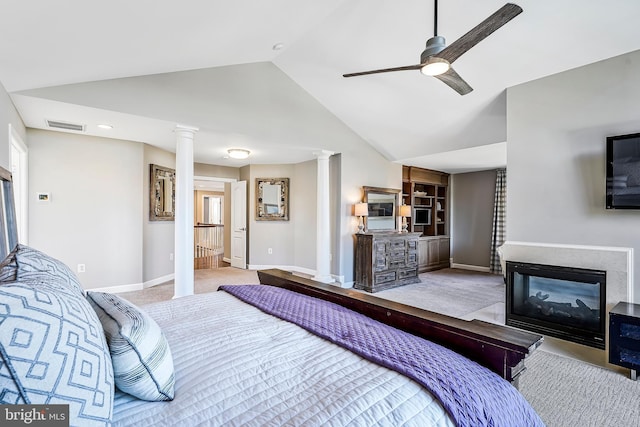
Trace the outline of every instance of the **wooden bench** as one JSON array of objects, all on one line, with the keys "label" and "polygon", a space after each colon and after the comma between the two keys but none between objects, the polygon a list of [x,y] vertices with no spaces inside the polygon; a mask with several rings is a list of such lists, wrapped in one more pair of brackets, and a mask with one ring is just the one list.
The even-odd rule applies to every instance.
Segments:
[{"label": "wooden bench", "polygon": [[509,327],[476,320],[467,321],[380,298],[353,290],[324,284],[277,269],[257,271],[260,283],[284,288],[310,296],[333,302],[405,331],[445,346],[486,367],[517,386],[518,377],[524,370],[524,359],[542,343],[543,336]]}]

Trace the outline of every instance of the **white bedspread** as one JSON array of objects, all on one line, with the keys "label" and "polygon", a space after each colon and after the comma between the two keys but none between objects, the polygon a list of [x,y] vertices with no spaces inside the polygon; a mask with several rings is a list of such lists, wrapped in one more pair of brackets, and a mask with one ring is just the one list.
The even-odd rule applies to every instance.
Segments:
[{"label": "white bedspread", "polygon": [[213,292],[145,306],[145,310],[159,323],[167,337],[173,354],[176,373],[175,399],[170,402],[145,402],[116,391],[113,426],[349,426],[453,426],[443,407],[424,388],[400,374],[372,363],[344,349],[315,336],[297,326],[268,315],[224,292]]}]

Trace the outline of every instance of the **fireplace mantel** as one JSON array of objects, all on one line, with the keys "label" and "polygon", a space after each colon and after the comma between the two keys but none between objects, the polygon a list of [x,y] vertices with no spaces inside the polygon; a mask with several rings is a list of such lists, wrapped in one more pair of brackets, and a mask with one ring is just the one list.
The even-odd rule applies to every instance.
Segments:
[{"label": "fireplace mantel", "polygon": [[621,301],[634,302],[633,273],[633,248],[574,245],[511,241],[507,241],[499,249],[502,262],[511,261],[562,266],[606,271],[607,277],[606,305],[608,311],[616,304]]}]

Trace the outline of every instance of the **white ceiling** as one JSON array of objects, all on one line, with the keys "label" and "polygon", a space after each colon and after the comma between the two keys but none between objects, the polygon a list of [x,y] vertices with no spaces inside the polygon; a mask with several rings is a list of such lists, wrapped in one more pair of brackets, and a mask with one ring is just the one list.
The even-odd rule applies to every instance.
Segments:
[{"label": "white ceiling", "polygon": [[[0,80],[12,98],[27,127],[46,128],[45,118],[85,124],[87,134],[145,142],[174,151],[176,123],[199,127],[193,155],[198,162],[235,166],[251,163],[287,163],[312,159],[314,151],[356,149],[361,138],[390,160],[454,173],[503,166],[506,161],[506,88],[555,73],[640,49],[640,2],[636,0],[589,1],[579,0],[517,0],[524,12],[462,56],[453,67],[475,90],[462,97],[438,80],[410,71],[343,79],[342,73],[418,63],[425,41],[433,35],[433,0],[270,0],[182,0],[113,0],[107,4],[75,0],[38,1],[8,0],[2,3],[3,24],[0,28]],[[451,43],[502,6],[504,0],[449,0],[440,2],[438,32]],[[253,153],[246,162],[225,158],[227,148],[244,147]],[[114,129],[107,131],[96,128],[97,123],[112,123]],[[278,42],[285,46],[278,51],[271,48]]]}]

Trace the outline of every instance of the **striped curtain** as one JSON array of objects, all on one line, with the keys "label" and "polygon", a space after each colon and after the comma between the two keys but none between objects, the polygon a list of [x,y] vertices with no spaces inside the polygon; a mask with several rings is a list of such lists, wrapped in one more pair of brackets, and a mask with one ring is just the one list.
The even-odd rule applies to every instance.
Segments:
[{"label": "striped curtain", "polygon": [[506,169],[497,169],[494,205],[493,225],[492,234],[490,271],[495,274],[501,274],[502,271],[498,249],[505,241],[506,227],[506,191],[507,187],[506,176]]}]

